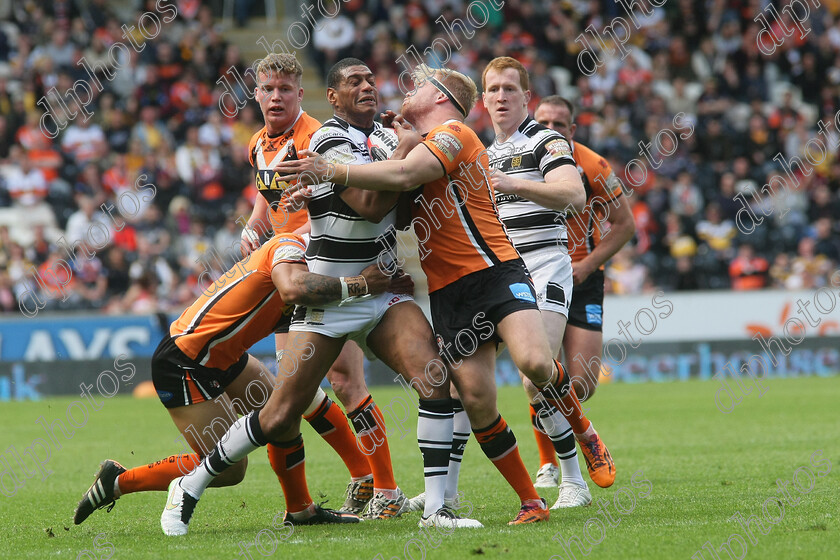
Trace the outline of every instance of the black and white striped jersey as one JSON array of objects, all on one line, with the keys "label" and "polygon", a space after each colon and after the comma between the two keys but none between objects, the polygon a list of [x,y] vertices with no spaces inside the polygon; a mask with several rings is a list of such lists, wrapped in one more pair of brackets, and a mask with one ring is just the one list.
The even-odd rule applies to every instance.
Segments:
[{"label": "black and white striped jersey", "polygon": [[[311,223],[311,237],[306,253],[308,267],[311,272],[335,277],[356,275],[368,265],[376,263],[382,253],[382,266],[389,266],[396,242],[395,225],[395,208],[379,223],[369,222],[358,214],[339,197],[340,193],[348,187],[331,183],[323,183],[313,187],[308,209]],[[377,122],[372,129],[364,130],[355,127],[339,117],[335,116],[325,122],[311,137],[310,148],[332,163],[353,165],[373,162],[369,152],[368,135],[382,126]]]},{"label": "black and white striped jersey", "polygon": [[[514,177],[534,181],[544,181],[545,174],[563,165],[575,165],[570,145],[562,135],[541,125],[528,116],[510,138],[504,141],[497,140],[487,149],[491,167]],[[517,195],[495,192],[495,200],[501,218],[514,245],[520,254],[545,247],[566,245],[567,239],[565,212],[548,209]]]}]

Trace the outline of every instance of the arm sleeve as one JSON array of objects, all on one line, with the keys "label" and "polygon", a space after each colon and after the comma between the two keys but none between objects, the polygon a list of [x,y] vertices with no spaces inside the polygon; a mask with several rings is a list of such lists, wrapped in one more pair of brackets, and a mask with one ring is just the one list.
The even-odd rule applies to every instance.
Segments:
[{"label": "arm sleeve", "polygon": [[422,143],[438,159],[446,174],[450,174],[457,170],[462,162],[465,162],[471,150],[466,148],[470,140],[465,130],[466,126],[461,123],[448,123],[432,129]]},{"label": "arm sleeve", "polygon": [[540,139],[535,148],[534,152],[539,165],[543,177],[551,171],[564,165],[576,165],[572,153],[571,147],[566,139],[558,133],[553,131],[540,131],[544,137]]}]

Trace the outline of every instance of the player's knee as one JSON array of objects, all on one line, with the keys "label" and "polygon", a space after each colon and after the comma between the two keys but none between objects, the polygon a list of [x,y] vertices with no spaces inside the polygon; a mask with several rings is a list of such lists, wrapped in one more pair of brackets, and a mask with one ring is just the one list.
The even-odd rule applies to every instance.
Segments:
[{"label": "player's knee", "polygon": [[540,356],[532,355],[528,355],[519,360],[517,365],[522,373],[530,380],[536,382],[542,382],[548,380],[551,376],[553,369],[553,363],[549,360],[547,361]]},{"label": "player's knee", "polygon": [[491,394],[485,391],[479,389],[474,391],[472,388],[461,388],[459,391],[459,397],[465,410],[467,410],[471,417],[475,414],[469,411],[478,411],[495,406]]}]

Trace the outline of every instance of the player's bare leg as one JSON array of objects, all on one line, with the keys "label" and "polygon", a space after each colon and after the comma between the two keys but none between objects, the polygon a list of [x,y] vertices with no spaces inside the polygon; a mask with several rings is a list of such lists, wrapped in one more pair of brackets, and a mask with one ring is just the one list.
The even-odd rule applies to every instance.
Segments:
[{"label": "player's bare leg", "polygon": [[[351,480],[348,485],[342,510],[357,514],[361,512],[373,497],[373,471],[366,456],[361,452],[342,410],[323,390],[319,389],[303,416],[314,430],[335,450],[349,471]],[[362,393],[366,392],[361,351],[355,343],[348,341],[327,374],[338,398],[347,409],[348,404],[343,398],[351,397],[362,398]],[[285,347],[289,333],[277,333],[275,337],[276,347],[281,350]],[[349,380],[343,372],[359,372]],[[269,457],[277,452],[275,448],[269,447]],[[359,388],[358,379],[361,379],[362,388]],[[273,459],[272,464],[278,463]]]},{"label": "player's bare leg", "polygon": [[[449,455],[452,443],[452,404],[449,395],[449,381],[446,369],[437,352],[432,330],[421,310],[414,302],[403,302],[391,307],[367,339],[368,346],[385,364],[401,374],[408,383],[417,391],[419,398],[419,411],[417,433],[418,443],[423,456],[425,489],[427,498],[421,523],[451,527],[482,527],[476,520],[459,518],[454,512],[444,507],[444,496]],[[408,501],[403,497],[403,508],[407,511]]]},{"label": "player's bare leg", "polygon": [[233,426],[196,469],[171,484],[166,508],[161,517],[161,525],[166,535],[186,535],[192,514],[202,493],[214,478],[253,451],[272,442],[281,452],[272,466],[280,478],[287,506],[287,513],[284,519],[296,524],[358,522],[358,517],[322,509],[314,504],[309,494],[305,476],[303,443],[299,428],[301,416],[315,395],[329,367],[338,356],[344,344],[344,338],[331,338],[320,334],[307,332],[293,332],[289,336],[281,358],[277,386],[262,411],[251,413]]},{"label": "player's bare leg", "polygon": [[[524,387],[530,402],[531,414],[534,424],[534,432],[539,444],[540,439],[548,440],[554,454],[559,460],[562,477],[558,497],[552,509],[590,505],[592,499],[586,483],[582,476],[578,462],[574,435],[570,423],[544,398],[539,398],[539,389],[520,371]],[[559,356],[567,320],[564,314],[543,309],[540,313],[552,355]],[[541,460],[540,473],[549,472],[552,465],[557,473],[557,467],[552,463],[545,464]],[[539,487],[539,472],[535,486]]]},{"label": "player's bare leg", "polygon": [[[93,484],[77,507],[74,516],[74,522],[79,525],[96,509],[108,506],[125,494],[148,491],[165,491],[172,480],[193,470],[241,414],[246,414],[264,404],[272,390],[274,378],[255,357],[249,356],[247,364],[242,372],[232,383],[225,388],[225,392],[212,400],[168,409],[174,423],[193,452],[189,454],[185,448],[179,453],[149,464],[127,469],[115,461],[107,460],[103,462]],[[212,482],[211,486],[220,487],[238,484],[243,478],[247,467],[247,459],[243,459]]]},{"label": "player's bare leg", "polygon": [[[362,351],[354,341],[347,341],[339,357],[328,372],[327,377],[338,399],[344,406],[356,433],[354,441],[356,452],[364,457],[369,469],[368,475],[359,479],[354,477],[348,486],[342,510],[358,514],[367,508],[366,517],[377,519],[393,518],[401,513],[402,507],[396,508],[386,502],[400,500],[401,494],[394,477],[390,452],[386,437],[386,430],[384,420],[365,383],[363,363],[364,356]],[[385,499],[376,499],[370,508],[365,507],[378,494],[382,494]]]},{"label": "player's bare leg", "polygon": [[548,519],[548,509],[535,490],[519,453],[515,436],[499,413],[496,402],[495,366],[496,346],[492,341],[478,347],[472,355],[461,359],[461,364],[452,370],[452,381],[455,385],[477,440],[483,451],[504,477],[517,494],[521,503],[520,513],[511,524],[526,523]]},{"label": "player's bare leg", "polygon": [[615,480],[615,467],[608,451],[582,410],[576,395],[571,389],[570,378],[561,364],[553,358],[548,341],[543,329],[534,329],[534,325],[541,324],[540,311],[529,309],[514,312],[502,319],[497,326],[497,332],[506,343],[513,362],[519,369],[540,391],[539,399],[545,399],[548,404],[558,409],[570,424],[581,446],[591,478],[598,486],[609,487]]},{"label": "player's bare leg", "polygon": [[602,357],[603,335],[601,331],[586,329],[570,325],[566,329],[563,344],[567,369],[572,379],[572,384],[580,401],[583,402],[592,397],[598,386]]}]

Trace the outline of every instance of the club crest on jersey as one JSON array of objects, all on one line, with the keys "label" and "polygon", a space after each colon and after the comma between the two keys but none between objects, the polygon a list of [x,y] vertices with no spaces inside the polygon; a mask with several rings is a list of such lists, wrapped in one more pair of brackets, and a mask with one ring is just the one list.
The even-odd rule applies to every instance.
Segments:
[{"label": "club crest on jersey", "polygon": [[511,159],[511,169],[518,168],[521,166],[522,160],[522,156],[516,156]]},{"label": "club crest on jersey", "polygon": [[438,148],[449,161],[453,161],[463,147],[463,144],[452,134],[445,132],[439,132],[430,139],[431,143]]},{"label": "club crest on jersey", "polygon": [[525,283],[515,283],[508,286],[515,298],[522,301],[526,301],[530,303],[536,303],[536,300],[533,294],[529,285]]}]

